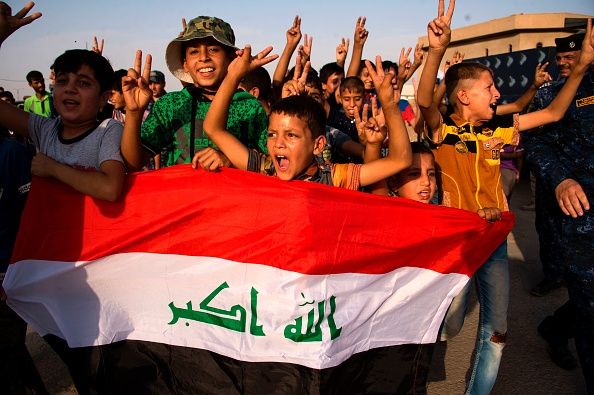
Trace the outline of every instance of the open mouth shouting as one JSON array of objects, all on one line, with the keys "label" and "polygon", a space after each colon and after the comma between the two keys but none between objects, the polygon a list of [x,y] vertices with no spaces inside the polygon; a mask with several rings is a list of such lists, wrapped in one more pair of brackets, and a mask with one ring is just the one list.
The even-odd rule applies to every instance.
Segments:
[{"label": "open mouth shouting", "polygon": [[418,192],[419,201],[421,201],[428,202],[431,198],[432,197],[431,190],[428,188],[424,188]]},{"label": "open mouth shouting", "polygon": [[277,172],[285,172],[288,170],[289,166],[289,160],[286,156],[282,155],[275,155],[274,157],[273,155],[274,161],[274,163],[277,170]]}]

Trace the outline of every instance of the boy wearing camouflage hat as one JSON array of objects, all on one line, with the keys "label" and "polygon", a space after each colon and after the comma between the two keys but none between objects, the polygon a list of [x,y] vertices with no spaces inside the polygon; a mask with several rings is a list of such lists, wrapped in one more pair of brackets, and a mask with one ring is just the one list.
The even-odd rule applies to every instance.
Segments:
[{"label": "boy wearing camouflage hat", "polygon": [[[200,16],[191,20],[181,35],[170,42],[166,50],[166,61],[169,69],[178,79],[188,84],[180,91],[168,93],[155,103],[146,121],[142,123],[141,114],[150,102],[150,88],[141,85],[141,95],[126,94],[127,108],[138,109],[134,111],[128,110],[121,147],[123,156],[129,168],[138,169],[144,167],[150,157],[165,150],[168,154],[160,159],[163,167],[183,163],[190,163],[195,153],[199,152],[202,159],[201,163],[204,168],[214,169],[222,165],[229,165],[228,160],[207,137],[201,127],[213,97],[227,73],[227,67],[236,56],[235,37],[231,26],[220,18]],[[229,114],[228,130],[249,147],[265,152],[266,142],[267,116],[259,103],[251,94],[238,90],[234,95]],[[129,86],[126,90],[132,91],[137,82],[127,76]],[[135,68],[140,73],[141,54],[137,53]],[[147,56],[147,65],[150,70],[150,60]]]}]

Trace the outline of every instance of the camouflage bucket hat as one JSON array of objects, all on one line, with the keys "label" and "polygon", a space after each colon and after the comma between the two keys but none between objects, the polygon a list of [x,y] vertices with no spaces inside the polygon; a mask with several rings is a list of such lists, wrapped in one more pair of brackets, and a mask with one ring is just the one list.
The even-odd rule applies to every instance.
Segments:
[{"label": "camouflage bucket hat", "polygon": [[169,43],[166,50],[166,62],[169,69],[174,76],[182,81],[189,83],[193,83],[191,76],[184,70],[183,65],[182,42],[198,39],[211,37],[222,45],[235,49],[235,38],[233,30],[229,24],[221,19],[215,17],[203,16],[199,16],[187,22],[187,27],[181,35]]}]

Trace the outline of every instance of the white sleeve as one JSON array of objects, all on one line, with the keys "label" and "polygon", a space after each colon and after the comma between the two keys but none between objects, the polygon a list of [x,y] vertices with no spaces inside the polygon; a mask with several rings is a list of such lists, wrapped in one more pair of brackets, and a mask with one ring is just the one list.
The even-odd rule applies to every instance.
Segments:
[{"label": "white sleeve", "polygon": [[122,123],[112,119],[106,119],[98,128],[104,128],[103,135],[99,149],[99,165],[108,160],[115,160],[123,163],[123,161],[120,150],[122,131],[123,133],[123,127]]}]

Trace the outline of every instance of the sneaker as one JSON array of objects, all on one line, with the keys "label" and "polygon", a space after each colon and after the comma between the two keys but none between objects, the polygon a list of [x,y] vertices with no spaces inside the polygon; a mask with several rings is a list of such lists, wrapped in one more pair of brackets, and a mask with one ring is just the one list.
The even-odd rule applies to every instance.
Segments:
[{"label": "sneaker", "polygon": [[542,297],[548,295],[552,291],[558,288],[562,287],[563,283],[561,280],[554,280],[544,279],[530,290],[530,294],[537,297]]}]

